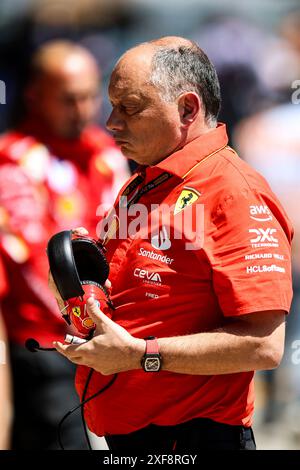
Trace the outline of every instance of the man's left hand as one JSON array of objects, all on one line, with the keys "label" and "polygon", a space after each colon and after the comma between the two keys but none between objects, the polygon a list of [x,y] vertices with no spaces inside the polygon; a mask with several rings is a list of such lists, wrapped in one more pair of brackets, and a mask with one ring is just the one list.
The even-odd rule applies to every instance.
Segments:
[{"label": "man's left hand", "polygon": [[59,342],[54,342],[53,344],[57,351],[66,357],[75,364],[88,366],[104,375],[109,375],[120,372],[141,368],[141,359],[145,351],[145,341],[142,339],[135,338],[128,333],[124,328],[117,324],[105,315],[97,306],[92,297],[87,300],[87,308],[89,315],[93,320],[96,325],[95,335],[92,339],[81,345],[65,345]]}]

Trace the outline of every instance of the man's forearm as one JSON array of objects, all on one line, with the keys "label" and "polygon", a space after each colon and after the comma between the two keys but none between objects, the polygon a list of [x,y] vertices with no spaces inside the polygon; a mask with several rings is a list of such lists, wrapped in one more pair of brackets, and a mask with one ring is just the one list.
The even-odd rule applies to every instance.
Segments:
[{"label": "man's forearm", "polygon": [[280,347],[276,351],[276,345],[273,349],[273,343],[280,345],[284,339],[284,324],[279,324],[272,333],[266,332],[266,334],[257,334],[241,325],[238,321],[218,330],[190,335],[170,338],[158,338],[160,352],[162,356],[162,369],[179,373],[206,375],[225,374],[264,369],[270,369],[276,367],[280,361]]},{"label": "man's forearm", "polygon": [[[162,369],[176,373],[206,375],[225,374],[264,369],[271,369],[276,367],[280,362],[283,352],[285,321],[285,310],[273,310],[271,311],[262,311],[244,315],[236,319],[229,319],[227,325],[217,330],[184,336],[168,338],[158,338],[159,349],[162,356]],[[145,352],[146,344],[144,339],[134,337],[127,331],[104,314],[92,299],[87,300],[87,311],[96,325],[95,336],[89,341],[80,345],[64,345],[59,342],[55,342],[56,349],[74,363],[90,367],[104,375],[109,375],[141,368],[141,360]]]},{"label": "man's forearm", "polygon": [[261,341],[254,338],[242,337],[238,336],[232,331],[217,330],[217,331],[208,332],[185,336],[169,338],[162,338],[158,340],[160,352],[163,359],[161,369],[179,373],[209,375],[233,373],[258,369],[265,369],[265,362],[262,352]]}]

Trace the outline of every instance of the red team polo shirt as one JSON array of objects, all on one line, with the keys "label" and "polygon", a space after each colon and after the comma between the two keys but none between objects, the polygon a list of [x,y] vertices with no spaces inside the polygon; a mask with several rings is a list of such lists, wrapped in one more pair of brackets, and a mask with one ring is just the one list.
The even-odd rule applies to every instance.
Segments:
[{"label": "red team polo shirt", "polygon": [[[150,182],[167,173],[168,178],[141,196],[137,202],[147,207],[148,218],[138,226],[136,232],[120,239],[123,220],[117,208],[120,224],[115,236],[106,243],[112,286],[112,296],[116,309],[113,314],[113,320],[135,336],[141,338],[151,335],[158,337],[170,337],[208,331],[224,326],[233,317],[266,310],[289,310],[292,296],[290,248],[292,228],[285,212],[264,178],[240,159],[234,151],[227,146],[228,141],[224,124],[196,139],[155,166],[141,169],[120,192],[116,206],[130,185],[134,188],[131,192],[127,190],[129,199]],[[90,429],[98,435],[131,433],[152,423],[158,425],[175,425],[197,417],[208,418],[226,424],[251,426],[254,405],[253,372],[206,376],[174,373],[162,370],[158,373],[146,373],[141,369],[118,374],[116,381],[109,389],[86,405],[85,414]],[[86,397],[100,390],[111,378],[94,372]],[[151,227],[153,212],[163,205],[172,208],[167,218],[163,218]],[[81,396],[89,368],[79,366],[77,376],[77,388]],[[136,189],[132,182],[139,176],[144,179]],[[134,214],[130,213],[128,224],[134,220]]]}]

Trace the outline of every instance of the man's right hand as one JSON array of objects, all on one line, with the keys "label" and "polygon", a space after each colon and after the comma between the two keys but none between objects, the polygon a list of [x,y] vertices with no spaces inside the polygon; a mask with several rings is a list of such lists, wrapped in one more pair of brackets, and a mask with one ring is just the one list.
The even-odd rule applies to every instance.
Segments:
[{"label": "man's right hand", "polygon": [[89,233],[87,229],[83,227],[77,227],[79,228],[72,229],[72,234],[79,236],[87,236]]}]

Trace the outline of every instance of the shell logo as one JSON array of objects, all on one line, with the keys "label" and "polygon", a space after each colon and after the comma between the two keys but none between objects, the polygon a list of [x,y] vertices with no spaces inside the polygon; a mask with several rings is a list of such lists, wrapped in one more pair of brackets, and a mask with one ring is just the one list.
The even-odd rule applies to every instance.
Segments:
[{"label": "shell logo", "polygon": [[91,328],[95,327],[95,325],[93,321],[90,317],[86,317],[82,322],[83,326],[87,328]]}]

